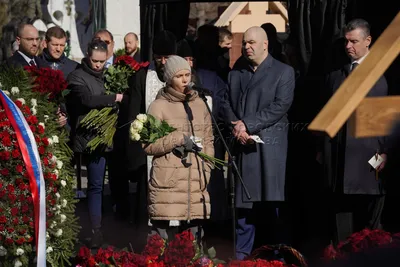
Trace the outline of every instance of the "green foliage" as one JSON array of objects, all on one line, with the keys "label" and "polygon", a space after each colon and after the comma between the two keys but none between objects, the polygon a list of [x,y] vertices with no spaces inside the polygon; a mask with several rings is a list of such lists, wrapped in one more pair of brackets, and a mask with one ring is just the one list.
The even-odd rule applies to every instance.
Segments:
[{"label": "green foliage", "polygon": [[123,93],[129,87],[128,83],[128,79],[134,72],[130,66],[128,66],[121,64],[117,64],[119,65],[112,65],[107,69],[105,71],[104,75],[105,81],[105,85],[104,85],[107,90],[108,95],[109,94],[116,93]]},{"label": "green foliage", "polygon": [[116,57],[122,56],[125,55],[125,49],[123,48],[119,48],[121,49],[117,49],[115,52]]},{"label": "green foliage", "polygon": [[[58,118],[56,114],[57,104],[47,101],[47,96],[31,91],[31,80],[26,72],[21,68],[10,69],[8,68],[0,68],[0,80],[3,90],[11,92],[11,87],[18,87],[20,93],[10,96],[14,101],[18,98],[24,98],[28,104],[32,99],[36,99],[37,103],[35,114],[39,121],[45,123],[45,137],[53,139],[53,144],[48,148],[52,155],[56,157],[57,161],[62,162],[62,166],[58,170],[58,179],[53,182],[57,185],[59,197],[56,204],[60,208],[54,211],[54,216],[46,219],[49,226],[55,225],[47,228],[48,237],[46,243],[48,250],[51,246],[52,251],[47,253],[48,266],[58,267],[71,266],[70,258],[75,254],[74,247],[78,239],[78,234],[80,227],[78,223],[78,219],[75,215],[75,205],[77,202],[73,188],[75,182],[74,175],[74,170],[71,164],[72,151],[67,144],[69,139],[68,134],[64,128],[60,128],[57,121]],[[22,262],[24,266],[34,266],[33,260],[37,253],[30,247],[25,246],[24,249],[29,262]],[[59,237],[56,233],[60,228],[63,234]],[[47,168],[42,161],[42,167],[44,173]],[[46,187],[46,195],[55,192],[49,192]],[[14,266],[14,263],[10,264],[10,266]]]},{"label": "green foliage", "polygon": [[100,148],[111,147],[113,142],[113,137],[115,133],[116,129],[117,122],[118,116],[114,108],[108,107],[100,110],[94,109],[89,112],[80,123],[80,127],[82,127],[93,132],[95,136],[87,145],[87,148],[92,152]]}]

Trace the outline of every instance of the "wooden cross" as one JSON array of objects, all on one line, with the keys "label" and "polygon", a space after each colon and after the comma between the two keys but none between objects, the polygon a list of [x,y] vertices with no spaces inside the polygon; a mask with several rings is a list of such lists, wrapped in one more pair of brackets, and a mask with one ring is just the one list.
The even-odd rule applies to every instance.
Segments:
[{"label": "wooden cross", "polygon": [[362,137],[385,136],[390,134],[393,124],[400,114],[400,96],[374,97],[365,98],[369,91],[390,65],[399,54],[400,50],[400,11],[391,23],[380,36],[372,47],[368,55],[363,62],[351,73],[308,127],[308,130],[324,132],[333,138],[348,119],[349,121],[349,130],[353,137]]}]

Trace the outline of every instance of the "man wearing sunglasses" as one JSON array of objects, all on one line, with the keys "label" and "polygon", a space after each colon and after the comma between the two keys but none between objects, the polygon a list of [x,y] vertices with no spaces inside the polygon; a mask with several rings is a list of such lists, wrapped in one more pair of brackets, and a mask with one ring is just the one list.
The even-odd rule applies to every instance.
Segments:
[{"label": "man wearing sunglasses", "polygon": [[40,40],[38,31],[33,25],[27,24],[22,24],[18,26],[16,41],[19,47],[17,51],[9,58],[7,59],[6,64],[10,67],[16,67],[35,66],[40,68],[43,67],[48,67],[47,63],[36,56],[37,52],[39,48],[39,44]]},{"label": "man wearing sunglasses", "polygon": [[105,29],[99,29],[95,34],[93,39],[99,39],[107,44],[107,60],[105,66],[105,68],[107,68],[114,64],[116,57],[114,53],[114,40],[113,36],[111,32]]}]

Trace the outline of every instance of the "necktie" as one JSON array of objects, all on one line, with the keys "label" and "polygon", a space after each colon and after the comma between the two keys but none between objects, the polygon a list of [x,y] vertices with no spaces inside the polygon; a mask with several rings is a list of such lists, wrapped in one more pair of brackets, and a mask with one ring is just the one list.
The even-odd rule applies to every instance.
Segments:
[{"label": "necktie", "polygon": [[355,62],[354,62],[351,67],[351,71],[352,71],[356,68],[358,67],[359,63]]},{"label": "necktie", "polygon": [[29,62],[30,66],[36,66],[35,62],[33,61],[35,60],[32,60]]}]

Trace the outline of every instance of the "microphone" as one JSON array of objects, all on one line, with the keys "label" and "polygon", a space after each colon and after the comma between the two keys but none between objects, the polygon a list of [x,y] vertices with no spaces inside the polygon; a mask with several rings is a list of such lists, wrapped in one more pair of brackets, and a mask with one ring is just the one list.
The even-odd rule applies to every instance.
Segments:
[{"label": "microphone", "polygon": [[200,93],[207,95],[212,96],[213,94],[209,89],[203,88],[196,85],[194,84],[196,83],[191,82],[186,86],[187,88],[188,89],[189,89],[197,91]]}]

